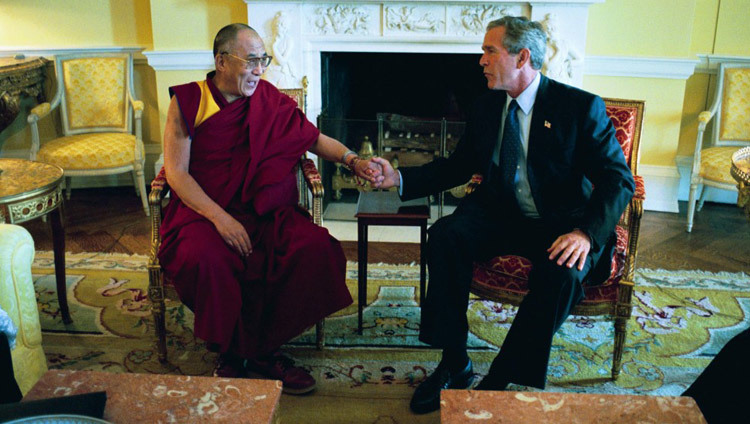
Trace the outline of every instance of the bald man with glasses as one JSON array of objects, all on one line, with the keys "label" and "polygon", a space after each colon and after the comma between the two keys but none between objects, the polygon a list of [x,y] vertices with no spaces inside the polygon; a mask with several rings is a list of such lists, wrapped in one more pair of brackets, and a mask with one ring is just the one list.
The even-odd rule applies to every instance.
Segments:
[{"label": "bald man with glasses", "polygon": [[360,159],[341,143],[321,133],[307,119],[294,101],[260,77],[273,59],[266,54],[263,41],[250,26],[232,23],[219,31],[214,42],[215,71],[208,74],[205,80],[172,87],[164,138],[165,173],[174,195],[165,210],[161,231],[162,241],[159,258],[166,275],[173,280],[181,299],[195,314],[195,335],[208,343],[209,348],[220,353],[214,375],[225,377],[244,377],[249,370],[282,381],[285,393],[300,394],[314,390],[315,379],[278,351],[279,347],[326,316],[353,302],[344,280],[346,259],[339,243],[323,228],[313,224],[308,213],[297,206],[298,195],[294,167],[303,153],[309,151],[327,160],[343,162],[361,178],[375,183],[379,177],[379,166]]}]

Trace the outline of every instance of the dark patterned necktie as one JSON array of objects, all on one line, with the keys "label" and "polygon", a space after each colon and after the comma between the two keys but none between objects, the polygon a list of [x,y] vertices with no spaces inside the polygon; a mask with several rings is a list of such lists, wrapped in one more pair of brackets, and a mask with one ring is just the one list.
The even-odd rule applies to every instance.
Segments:
[{"label": "dark patterned necktie", "polygon": [[500,184],[499,191],[505,195],[514,195],[514,182],[517,169],[518,159],[521,148],[520,127],[517,115],[518,104],[514,98],[509,104],[504,126],[499,158],[499,163],[498,167]]}]

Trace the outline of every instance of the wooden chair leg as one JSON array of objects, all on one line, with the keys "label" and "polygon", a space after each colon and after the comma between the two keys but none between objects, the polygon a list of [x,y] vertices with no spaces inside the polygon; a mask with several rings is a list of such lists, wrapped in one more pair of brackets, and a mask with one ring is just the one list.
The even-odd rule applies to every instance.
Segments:
[{"label": "wooden chair leg", "polygon": [[694,215],[695,211],[696,199],[697,190],[698,186],[696,183],[692,183],[690,188],[688,204],[687,219],[687,224],[686,229],[688,233],[692,231]]},{"label": "wooden chair leg", "polygon": [[154,321],[155,332],[157,337],[157,348],[158,358],[161,363],[167,363],[167,348],[166,335],[164,290],[160,266],[157,262],[157,264],[149,264],[149,298],[152,304],[152,313]]},{"label": "wooden chair leg", "polygon": [[324,348],[325,344],[325,335],[324,318],[317,323],[316,324],[316,342],[317,348],[318,350],[322,350]]},{"label": "wooden chair leg", "polygon": [[614,323],[615,335],[613,356],[612,369],[611,373],[612,377],[612,380],[616,380],[619,376],[621,369],[622,358],[625,344],[628,316],[616,316]]},{"label": "wooden chair leg", "polygon": [[165,308],[164,299],[162,298],[160,302],[153,304],[153,312],[155,327],[157,338],[157,349],[159,361],[162,363],[167,363],[167,348],[166,337],[165,314]]}]

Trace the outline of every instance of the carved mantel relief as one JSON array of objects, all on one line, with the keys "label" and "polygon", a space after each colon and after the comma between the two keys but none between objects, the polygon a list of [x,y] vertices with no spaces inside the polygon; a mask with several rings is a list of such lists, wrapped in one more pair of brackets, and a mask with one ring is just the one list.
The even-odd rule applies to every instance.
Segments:
[{"label": "carved mantel relief", "polygon": [[458,35],[483,35],[487,24],[491,21],[507,15],[511,15],[509,8],[495,5],[489,5],[485,4],[481,5],[464,6],[460,8],[459,15],[452,19]]},{"label": "carved mantel relief", "polygon": [[273,42],[269,43],[271,48],[269,54],[274,57],[271,64],[262,77],[280,88],[292,88],[298,86],[299,82],[299,78],[293,68],[292,57],[295,53],[294,48],[294,40],[289,33],[289,14],[280,10],[275,16],[273,22]]},{"label": "carved mantel relief", "polygon": [[366,1],[297,0],[293,1],[273,0],[243,0],[247,3],[248,21],[267,42],[268,52],[276,57],[266,78],[285,88],[297,86],[304,75],[310,82],[308,94],[308,115],[315,116],[321,112],[322,99],[321,72],[323,68],[321,52],[479,54],[483,35],[488,22],[506,15],[523,16],[544,23],[549,38],[548,53],[543,71],[552,77],[579,87],[582,83],[583,59],[589,6],[605,0],[554,0],[538,1],[499,0],[477,1],[455,0],[370,0]]},{"label": "carved mantel relief", "polygon": [[431,11],[419,10],[414,6],[397,5],[399,6],[385,6],[385,25],[388,30],[419,33],[436,33],[443,27],[444,21],[433,14]]},{"label": "carved mantel relief", "polygon": [[337,4],[335,5],[325,5],[315,8],[312,18],[313,28],[317,33],[324,34],[367,34],[368,30],[368,26],[371,18],[365,8],[352,4]]},{"label": "carved mantel relief", "polygon": [[544,63],[542,69],[542,73],[551,78],[564,83],[572,83],[573,72],[576,62],[580,61],[581,57],[578,53],[559,32],[556,14],[548,13],[541,22],[544,27],[547,34],[547,49]]}]

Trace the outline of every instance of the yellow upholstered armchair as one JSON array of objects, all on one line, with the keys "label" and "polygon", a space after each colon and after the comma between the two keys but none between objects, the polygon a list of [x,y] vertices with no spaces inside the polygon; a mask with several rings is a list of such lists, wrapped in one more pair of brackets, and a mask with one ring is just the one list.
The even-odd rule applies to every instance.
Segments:
[{"label": "yellow upholstered armchair", "polygon": [[[750,145],[750,64],[720,63],[718,71],[718,79],[715,99],[709,110],[701,112],[698,119],[698,129],[691,173],[687,221],[687,231],[691,233],[699,186],[701,187],[700,198],[697,207],[698,212],[702,208],[708,187],[737,191],[737,183],[730,174],[732,154],[742,147]],[[708,123],[713,119],[713,128],[709,142],[704,145],[704,132]]]},{"label": "yellow upholstered armchair", "polygon": [[[160,230],[162,214],[162,203],[169,190],[163,166],[160,171],[152,182],[149,197],[149,203],[151,210],[151,246],[148,263],[149,277],[149,297],[152,303],[152,311],[154,318],[157,343],[158,357],[161,362],[167,362],[167,342],[165,316],[166,310],[164,298],[179,299],[171,281],[165,277],[157,255],[161,244]],[[322,202],[324,191],[322,181],[313,160],[303,156],[297,164],[297,182],[299,194],[299,205],[309,211],[315,224],[322,225]],[[302,79],[303,88],[287,89],[279,89],[296,101],[300,109],[305,113],[307,78]],[[320,350],[324,344],[324,321],[322,320],[316,324],[316,338],[317,346]]]},{"label": "yellow upholstered armchair", "polygon": [[[141,135],[141,119],[144,103],[135,99],[132,80],[133,74],[133,58],[131,53],[104,53],[96,54],[58,55],[55,59],[57,90],[51,103],[43,103],[33,108],[28,117],[32,132],[32,144],[30,159],[59,165],[65,171],[66,195],[70,199],[71,177],[97,176],[131,172],[137,192],[140,196],[145,213],[149,215],[144,174],[144,148]],[[47,115],[60,105],[63,136],[40,144],[38,120]]]},{"label": "yellow upholstered armchair", "polygon": [[41,328],[31,269],[35,253],[34,244],[31,236],[27,230],[20,226],[11,224],[0,224],[0,306],[10,317],[18,331],[16,338],[15,348],[11,352],[14,374],[21,392],[25,395],[47,370],[47,364],[45,354],[43,350]]},{"label": "yellow upholstered armchair", "polygon": [[[605,315],[612,317],[614,321],[614,341],[611,374],[613,380],[619,377],[626,336],[626,326],[631,315],[635,265],[641,220],[645,198],[645,188],[643,178],[637,174],[639,147],[644,109],[644,102],[636,100],[610,99],[605,98],[606,112],[613,124],[616,131],[615,135],[622,149],[627,163],[632,171],[636,186],[634,195],[616,226],[616,247],[611,262],[611,272],[607,281],[584,286],[584,299],[572,310],[572,315],[596,316]],[[471,292],[480,297],[502,303],[518,306],[528,291],[528,276],[533,264],[526,258],[512,255],[497,256],[485,262],[474,263]],[[480,178],[475,176],[466,191],[471,192]]]}]

